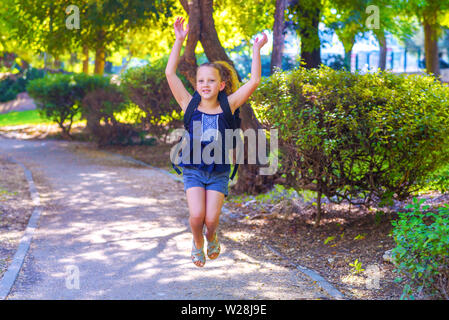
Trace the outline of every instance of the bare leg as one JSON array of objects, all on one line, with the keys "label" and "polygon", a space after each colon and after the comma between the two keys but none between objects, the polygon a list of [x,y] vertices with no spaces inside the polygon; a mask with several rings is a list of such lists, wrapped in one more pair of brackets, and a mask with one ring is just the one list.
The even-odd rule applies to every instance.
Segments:
[{"label": "bare leg", "polygon": [[186,195],[190,214],[189,221],[195,244],[196,248],[201,249],[204,244],[203,233],[202,233],[205,220],[205,195],[206,197],[205,189],[201,187],[193,187],[186,190]]},{"label": "bare leg", "polygon": [[213,240],[214,236],[219,224],[219,218],[224,201],[224,194],[220,192],[213,190],[206,190],[206,199],[205,218],[205,222],[207,230],[206,233],[206,237],[209,242]]}]

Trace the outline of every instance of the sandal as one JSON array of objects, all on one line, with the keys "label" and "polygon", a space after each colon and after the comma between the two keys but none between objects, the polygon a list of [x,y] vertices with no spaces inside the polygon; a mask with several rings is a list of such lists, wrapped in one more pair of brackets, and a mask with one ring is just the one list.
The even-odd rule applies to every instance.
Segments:
[{"label": "sandal", "polygon": [[[203,267],[206,261],[205,255],[203,250],[204,246],[200,249],[198,249],[196,248],[194,240],[193,241],[191,255],[192,260],[195,265],[199,267]],[[200,264],[197,264],[197,262],[200,262]]]},{"label": "sandal", "polygon": [[217,233],[215,233],[212,241],[208,242],[207,247],[207,256],[212,260],[217,258],[220,252],[220,244],[218,241]]}]

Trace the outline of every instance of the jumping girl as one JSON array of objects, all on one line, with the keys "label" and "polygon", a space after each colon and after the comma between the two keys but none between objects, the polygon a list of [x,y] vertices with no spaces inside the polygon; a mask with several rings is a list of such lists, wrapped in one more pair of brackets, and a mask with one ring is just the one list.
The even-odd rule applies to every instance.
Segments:
[{"label": "jumping girl", "polygon": [[[228,188],[230,168],[230,164],[220,163],[205,164],[202,160],[200,164],[179,164],[183,169],[183,181],[190,214],[189,221],[193,237],[191,257],[194,264],[199,267],[203,267],[205,263],[203,228],[206,224],[207,256],[211,259],[217,258],[220,252],[220,246],[217,236],[217,231],[221,209],[224,201],[224,197],[228,195]],[[230,128],[224,118],[222,109],[218,99],[220,92],[226,93],[228,102],[232,113],[245,103],[257,87],[261,79],[261,63],[260,50],[267,42],[267,37],[264,33],[261,39],[256,39],[253,46],[253,56],[250,80],[237,89],[237,84],[231,81],[237,77],[232,75],[233,70],[223,62],[207,63],[200,65],[197,70],[195,88],[201,99],[192,116],[192,121],[201,121],[201,128],[200,137],[192,135],[192,124],[189,128],[189,133],[193,139],[200,139],[202,149],[209,139],[203,140],[203,132],[213,130],[221,134],[224,140],[224,130]],[[184,18],[178,17],[174,25],[176,39],[171,52],[165,71],[169,86],[176,100],[185,114],[187,108],[192,100],[192,95],[188,92],[179,78],[176,74],[181,48],[189,30],[189,25],[184,29]]]}]

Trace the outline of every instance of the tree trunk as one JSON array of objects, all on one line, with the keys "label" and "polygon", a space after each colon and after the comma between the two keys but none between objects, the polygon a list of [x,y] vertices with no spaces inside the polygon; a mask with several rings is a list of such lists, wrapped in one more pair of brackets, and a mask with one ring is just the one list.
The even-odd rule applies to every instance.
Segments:
[{"label": "tree trunk", "polygon": [[[220,42],[216,30],[212,14],[213,12],[213,0],[180,0],[183,7],[189,16],[189,32],[185,49],[180,61],[178,69],[189,81],[194,88],[196,86],[195,79],[197,65],[195,55],[195,48],[199,40],[204,48],[206,56],[210,62],[220,60],[228,62],[234,68],[234,63],[230,60]],[[258,176],[258,165],[252,165],[240,164],[238,171],[238,181],[231,192],[236,193],[255,193],[269,191],[272,187],[275,176]],[[240,107],[240,116],[242,120],[242,125],[241,127],[243,131],[249,128],[256,129],[263,128],[256,118],[252,109],[247,103]],[[247,164],[247,152],[245,152],[244,159]],[[236,70],[240,82],[241,78]]]},{"label": "tree trunk", "polygon": [[301,59],[304,63],[304,67],[308,69],[313,68],[317,68],[321,64],[320,49],[320,44],[318,24],[319,24],[321,11],[319,7],[313,8],[307,7],[299,1],[298,5],[299,11],[303,16],[303,20],[308,22],[304,25],[300,25],[299,32],[301,39]]},{"label": "tree trunk", "polygon": [[61,65],[61,61],[60,61],[58,56],[56,56],[53,63],[53,67],[58,70],[59,68],[60,70],[62,63]]},{"label": "tree trunk", "polygon": [[283,54],[285,37],[284,32],[284,27],[285,25],[284,20],[284,16],[286,4],[286,0],[276,0],[275,19],[273,29],[273,48],[272,52],[271,61],[270,72],[273,73],[275,67],[282,69],[282,58]]},{"label": "tree trunk", "polygon": [[87,45],[84,45],[83,48],[83,73],[88,74],[89,72],[89,49]]},{"label": "tree trunk", "polygon": [[194,88],[196,87],[196,70],[198,66],[196,61],[195,50],[197,44],[200,39],[200,35],[201,17],[200,13],[199,0],[195,0],[187,2],[187,0],[181,0],[181,3],[184,9],[189,16],[189,31],[185,48],[184,53],[181,57],[180,62],[178,68],[181,74],[185,76]]},{"label": "tree trunk", "polygon": [[71,125],[70,123],[69,127],[63,125],[63,124],[64,123],[58,122],[59,128],[60,126],[62,133],[61,131],[61,136],[65,139],[69,140],[73,140],[73,137],[70,133],[70,129]]},{"label": "tree trunk", "polygon": [[386,69],[387,53],[387,46],[385,34],[383,30],[381,29],[376,35],[378,40],[380,49],[379,56],[379,67],[381,70],[385,70]]},{"label": "tree trunk", "polygon": [[320,49],[313,49],[312,52],[308,52],[306,48],[301,43],[301,52],[302,50],[301,56],[301,60],[305,62],[304,67],[308,69],[320,67],[319,66],[321,63],[320,53]]},{"label": "tree trunk", "polygon": [[95,58],[95,66],[94,73],[99,75],[103,75],[104,71],[105,61],[105,52],[104,47],[101,47],[96,49]]},{"label": "tree trunk", "polygon": [[347,71],[351,71],[351,60],[352,50],[352,46],[351,48],[347,50],[345,48],[345,52],[344,61],[345,67]]},{"label": "tree trunk", "polygon": [[104,30],[100,30],[98,34],[97,47],[96,46],[95,57],[95,64],[94,73],[99,75],[103,75],[104,71],[105,61],[105,40],[104,42],[105,36],[105,32]]},{"label": "tree trunk", "polygon": [[44,52],[44,73],[46,74],[48,66],[48,53],[46,52]]},{"label": "tree trunk", "polygon": [[425,46],[425,53],[426,69],[428,73],[432,73],[437,77],[440,73],[438,54],[438,42],[437,44],[438,38],[437,34],[438,32],[438,27],[433,21],[432,17],[425,16],[423,26],[424,24]]},{"label": "tree trunk", "polygon": [[355,33],[346,31],[343,29],[339,30],[336,30],[336,33],[341,42],[342,42],[344,50],[344,65],[346,70],[351,71],[351,60],[352,52],[355,41]]},{"label": "tree trunk", "polygon": [[[275,183],[275,180],[279,178],[279,174],[269,175],[260,175],[259,172],[260,166],[256,164],[248,164],[248,143],[244,142],[244,165],[240,164],[238,170],[238,181],[231,191],[231,194],[241,194],[245,193],[250,194],[255,194],[264,193],[272,189]],[[256,130],[256,145],[255,152],[258,152],[257,147],[259,145],[257,131],[258,129],[262,129],[260,122],[256,119],[253,109],[246,103],[240,107],[240,116],[242,119],[242,123],[241,127],[243,131],[249,129]],[[269,142],[267,139],[266,142],[269,146]]]}]

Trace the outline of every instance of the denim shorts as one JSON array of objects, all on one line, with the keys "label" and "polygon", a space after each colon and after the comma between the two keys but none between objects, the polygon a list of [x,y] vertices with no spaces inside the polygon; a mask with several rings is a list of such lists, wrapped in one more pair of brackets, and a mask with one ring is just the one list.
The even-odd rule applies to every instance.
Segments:
[{"label": "denim shorts", "polygon": [[210,173],[206,171],[195,168],[189,167],[184,167],[183,171],[184,191],[192,187],[202,187],[206,190],[214,190],[223,193],[227,198],[228,194],[228,184],[229,182],[230,170],[223,172],[214,172]]}]

